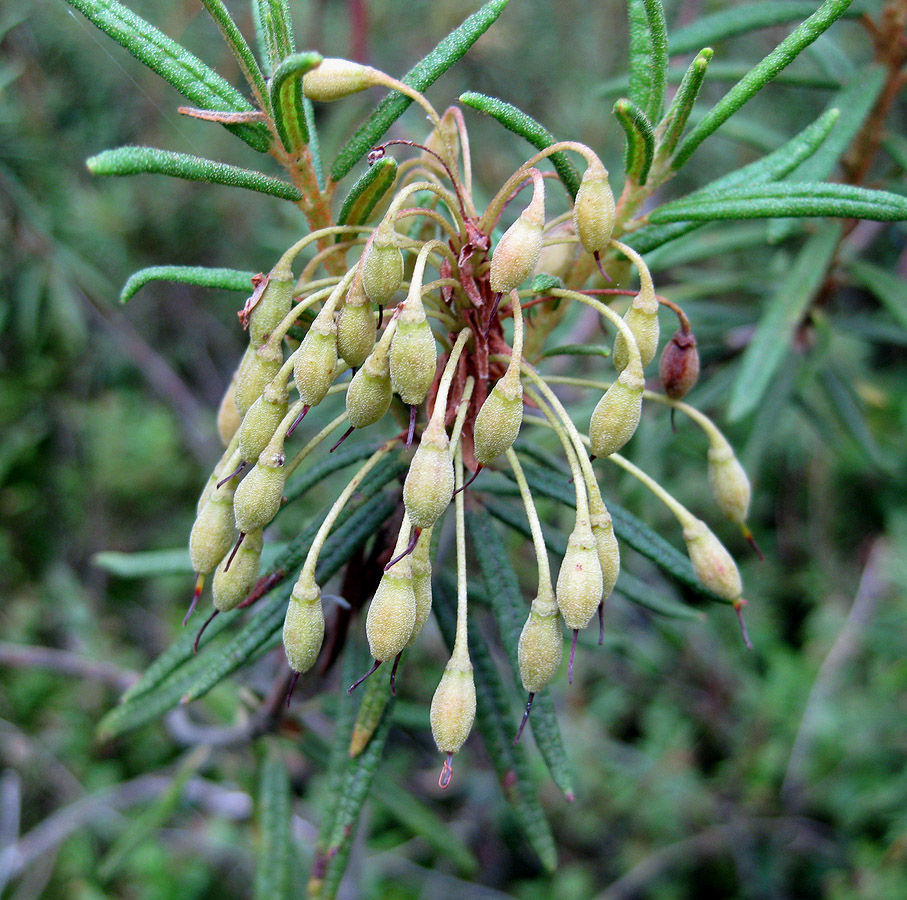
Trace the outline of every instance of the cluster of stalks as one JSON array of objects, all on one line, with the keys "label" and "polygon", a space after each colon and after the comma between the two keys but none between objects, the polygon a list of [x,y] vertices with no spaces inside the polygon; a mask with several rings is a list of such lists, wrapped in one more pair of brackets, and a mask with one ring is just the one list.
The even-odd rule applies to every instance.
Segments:
[{"label": "cluster of stalks", "polygon": [[[258,582],[264,530],[280,509],[287,480],[303,461],[333,439],[332,452],[352,431],[376,426],[392,411],[400,417],[400,432],[380,445],[343,489],[318,530],[292,591],[282,636],[294,680],[314,665],[326,634],[321,589],[315,578],[318,557],[340,513],[372,469],[391,452],[412,453],[402,495],[405,512],[395,546],[367,613],[366,632],[374,665],[349,691],[385,663],[391,663],[391,691],[402,652],[417,639],[432,604],[432,536],[449,505],[454,504],[457,571],[457,621],[455,645],[431,704],[431,724],[437,746],[446,756],[440,784],[450,781],[451,759],[471,730],[476,702],[466,629],[468,606],[464,492],[484,467],[510,466],[524,503],[537,560],[538,587],[519,641],[520,676],[529,697],[516,739],[525,727],[534,695],[545,687],[562,664],[564,625],[572,635],[567,678],[572,682],[577,636],[602,609],[618,578],[621,553],[592,462],[602,458],[630,472],[659,496],[678,519],[695,572],[703,584],[741,612],[744,602],[738,567],[708,526],[618,452],[637,430],[644,399],[689,414],[708,436],[709,484],[720,510],[745,530],[750,485],[729,444],[708,418],[679,399],[693,386],[700,371],[695,339],[683,311],[657,295],[645,262],[632,248],[613,238],[617,212],[606,169],[596,154],[580,142],[557,142],[520,165],[480,213],[474,203],[469,145],[462,114],[454,107],[440,117],[422,95],[410,90],[434,126],[424,145],[392,140],[371,152],[371,169],[391,163],[394,176],[381,192],[367,187],[360,200],[384,211],[377,224],[340,224],[315,230],[290,247],[256,286],[240,315],[250,342],[221,404],[217,422],[225,448],[202,493],[189,545],[197,580],[190,614],[211,574],[215,616],[246,601]],[[542,352],[546,326],[539,315],[528,357],[524,308],[544,304],[587,304],[615,329],[612,382],[543,376],[532,363]],[[513,446],[524,424],[554,430],[574,477],[576,519],[554,583],[535,503]],[[374,84],[399,84],[376,70],[340,60],[325,60],[302,79],[306,97],[330,101]],[[586,168],[568,214],[546,217],[546,192],[558,183],[537,167],[552,153],[575,153]],[[587,428],[576,425],[552,386],[563,382],[602,392]],[[678,315],[681,325],[663,349],[659,367],[665,393],[646,390],[645,371],[659,350],[659,307],[664,303]],[[346,409],[318,432],[299,440],[308,411],[342,390]],[[639,291],[581,287],[626,260],[638,271]],[[406,144],[418,152],[398,166],[387,154],[390,144]],[[522,206],[513,224],[496,240],[494,234],[505,209]],[[621,293],[633,298],[622,317],[606,302]],[[292,268],[306,247],[314,250],[297,276]],[[542,290],[524,288],[542,272]]]}]

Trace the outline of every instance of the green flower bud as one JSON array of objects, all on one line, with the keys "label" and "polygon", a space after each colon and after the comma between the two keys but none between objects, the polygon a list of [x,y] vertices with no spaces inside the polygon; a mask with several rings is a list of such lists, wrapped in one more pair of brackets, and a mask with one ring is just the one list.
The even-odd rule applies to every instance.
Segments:
[{"label": "green flower bud", "polygon": [[384,574],[368,610],[366,622],[366,633],[371,653],[374,659],[382,662],[393,658],[406,647],[411,637],[416,620],[416,604],[410,560],[405,556]]},{"label": "green flower bud", "polygon": [[210,573],[231,549],[235,540],[234,519],[234,498],[236,483],[235,479],[210,493],[207,501],[197,516],[190,534],[189,546],[191,563],[195,572],[202,574]]},{"label": "green flower bud", "polygon": [[214,607],[221,612],[227,612],[237,607],[250,593],[256,584],[260,571],[261,555],[263,546],[262,529],[247,533],[228,569],[224,569],[230,555],[229,551],[216,569],[212,585]]},{"label": "green flower bud", "polygon": [[337,358],[336,335],[333,329],[327,331],[317,330],[314,322],[296,353],[294,364],[294,381],[302,402],[309,407],[318,405],[326,395],[333,381]]},{"label": "green flower bud", "polygon": [[409,558],[411,567],[413,587],[416,606],[416,617],[414,626],[407,647],[415,641],[425,624],[430,613],[432,604],[431,565],[429,554],[432,532],[432,527],[422,529],[415,547]]},{"label": "green flower bud", "polygon": [[284,443],[283,434],[275,436],[262,453],[253,469],[246,476],[237,488],[233,504],[236,526],[240,532],[247,534],[268,524],[277,513],[281,505],[286,478]]},{"label": "green flower bud", "polygon": [[236,405],[235,392],[238,370],[234,374],[228,387],[223,396],[218,409],[216,421],[218,433],[223,446],[227,447],[242,422]]},{"label": "green flower bud", "polygon": [[736,564],[728,551],[703,521],[693,518],[683,529],[683,536],[695,574],[703,585],[725,600],[735,604],[740,600],[742,593],[742,581]]},{"label": "green flower bud", "polygon": [[520,675],[523,686],[530,694],[540,691],[550,682],[561,664],[563,653],[563,643],[560,614],[553,597],[541,595],[533,600],[529,615],[520,635],[518,647],[518,656]]},{"label": "green flower bud", "polygon": [[605,250],[611,238],[616,218],[614,197],[608,179],[608,173],[600,161],[597,160],[587,166],[574,202],[573,216],[575,230],[584,249],[591,254]]},{"label": "green flower bud", "polygon": [[729,443],[717,431],[710,434],[710,446],[708,452],[708,479],[712,495],[721,512],[729,519],[740,526],[745,528],[751,497],[751,489],[749,480],[744,469],[737,459]]},{"label": "green flower bud", "polygon": [[490,285],[493,291],[500,293],[507,293],[516,288],[530,276],[537,265],[542,248],[545,210],[543,181],[539,178],[535,183],[533,198],[529,205],[506,231],[499,241],[492,255],[490,273]]},{"label": "green flower bud", "polygon": [[471,731],[476,711],[476,694],[471,664],[467,669],[455,664],[451,659],[433,696],[430,709],[430,722],[434,739],[439,750],[449,754],[458,752]]},{"label": "green flower bud", "polygon": [[423,310],[421,320],[411,321],[405,308],[400,317],[391,343],[390,354],[390,376],[393,389],[400,397],[403,402],[412,405],[418,405],[424,401],[435,377],[437,364],[437,354],[434,336]]},{"label": "green flower bud", "polygon": [[598,457],[605,457],[619,450],[633,436],[640,420],[644,385],[644,379],[629,366],[621,372],[618,378],[608,389],[595,407],[590,422],[589,432],[592,453]]},{"label": "green flower bud", "polygon": [[386,306],[399,288],[403,278],[404,266],[402,254],[396,243],[396,234],[392,224],[383,221],[375,231],[372,238],[365,251],[361,265],[361,276],[362,286],[369,300],[379,306]]},{"label": "green flower bud", "polygon": [[303,91],[306,97],[316,102],[332,102],[362,91],[374,85],[374,71],[370,67],[340,58],[324,58],[318,66],[305,73],[303,77]]},{"label": "green flower bud", "polygon": [[294,282],[291,275],[285,278],[277,278],[272,273],[260,299],[249,314],[249,336],[251,346],[258,348],[266,342],[275,328],[284,320],[291,310],[294,290]]},{"label": "green flower bud", "polygon": [[241,459],[248,462],[258,459],[260,455],[273,437],[276,430],[287,413],[289,396],[288,388],[285,382],[279,385],[272,381],[252,404],[242,421],[239,432],[239,447]]},{"label": "green flower bud", "polygon": [[240,416],[244,417],[253,403],[258,398],[280,369],[283,361],[282,349],[279,344],[273,345],[266,343],[256,350],[248,347],[242,360],[237,375],[237,382],[234,394],[236,406]]},{"label": "green flower bud", "polygon": [[303,571],[294,586],[288,606],[283,629],[283,642],[288,663],[295,672],[304,673],[314,665],[322,646],[325,627],[320,587]]},{"label": "green flower bud", "polygon": [[567,548],[559,571],[556,588],[557,605],[567,627],[573,630],[583,629],[594,614],[602,598],[603,584],[602,570],[598,558],[596,542],[588,522],[577,519],[575,526],[569,537]]},{"label": "green flower bud", "polygon": [[[375,344],[377,325],[376,318],[367,297],[362,292],[360,304],[353,301],[349,296],[340,312],[337,327],[337,353],[351,368],[360,368],[373,349]],[[354,281],[354,288],[358,282]]]},{"label": "green flower bud", "polygon": [[590,520],[603,578],[603,596],[606,600],[610,595],[617,581],[620,571],[620,553],[610,514],[602,503],[599,510],[592,509],[593,505],[590,500]]},{"label": "green flower bud", "polygon": [[489,394],[476,417],[474,428],[475,459],[484,466],[489,464],[512,446],[520,430],[523,414],[523,392],[518,370],[508,369]]},{"label": "green flower bud", "polygon": [[[625,322],[636,339],[643,368],[649,364],[656,354],[659,338],[658,303],[651,275],[641,256],[630,248],[615,241],[614,245],[632,261],[638,270],[640,281],[640,289],[624,316]],[[629,364],[630,354],[623,334],[620,330],[615,339],[613,354],[614,366],[619,373]]]},{"label": "green flower bud", "polygon": [[449,505],[452,499],[455,479],[453,463],[449,450],[449,439],[442,426],[435,430],[429,426],[423,433],[422,439],[411,462],[404,485],[403,500],[412,525],[416,528],[428,528],[434,525]]},{"label": "green flower bud", "polygon": [[392,399],[392,389],[389,375],[374,375],[369,369],[367,361],[365,366],[358,370],[350,382],[346,396],[346,407],[350,425],[355,428],[363,428],[380,420],[389,409]]}]

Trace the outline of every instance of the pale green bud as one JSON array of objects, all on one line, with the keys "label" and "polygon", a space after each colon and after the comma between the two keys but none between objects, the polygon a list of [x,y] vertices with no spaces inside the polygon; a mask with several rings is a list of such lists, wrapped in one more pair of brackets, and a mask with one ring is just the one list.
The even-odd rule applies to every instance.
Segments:
[{"label": "pale green bud", "polygon": [[322,646],[325,627],[320,588],[303,571],[293,589],[287,610],[283,630],[283,642],[288,663],[295,672],[302,673],[308,671],[314,664]]},{"label": "pale green bud", "polygon": [[450,504],[453,494],[455,480],[453,463],[449,450],[449,440],[442,427],[439,435],[430,434],[427,428],[411,462],[404,485],[403,494],[404,506],[414,528],[427,528],[433,526]]},{"label": "pale green bud", "polygon": [[262,453],[254,467],[237,487],[233,505],[236,525],[239,531],[247,534],[268,524],[276,515],[281,506],[286,479],[285,458],[282,435],[276,435]]},{"label": "pale green bud", "polygon": [[251,406],[277,374],[283,362],[282,350],[279,344],[266,343],[256,350],[248,347],[241,362],[237,376],[237,382],[234,394],[236,407],[240,416],[244,417]]},{"label": "pale green bud", "polygon": [[316,329],[314,322],[297,352],[294,362],[294,381],[302,402],[309,407],[318,405],[327,393],[333,381],[337,358],[336,336],[333,330],[324,331]]},{"label": "pale green bud", "polygon": [[332,102],[362,91],[374,85],[374,69],[348,60],[337,58],[324,58],[318,66],[305,73],[303,77],[303,91],[306,97],[316,102]]},{"label": "pale green bud", "polygon": [[227,447],[241,424],[241,419],[236,405],[235,392],[238,370],[234,374],[228,387],[223,396],[217,412],[216,423],[219,436],[223,446]]},{"label": "pale green bud", "polygon": [[337,326],[337,353],[352,368],[360,368],[374,348],[377,328],[376,317],[369,304],[353,305],[348,301],[341,309]]},{"label": "pale green bud", "polygon": [[573,631],[585,628],[602,599],[603,577],[595,539],[588,521],[578,520],[569,537],[566,551],[558,575],[556,590],[557,605],[567,627]]},{"label": "pale green bud", "polygon": [[555,675],[561,663],[563,654],[563,644],[560,613],[552,598],[541,596],[534,600],[519,639],[518,656],[520,675],[523,686],[529,693],[535,693],[543,689]]},{"label": "pale green bud", "polygon": [[537,265],[542,248],[544,223],[544,192],[542,187],[536,186],[531,203],[501,237],[492,255],[490,273],[490,285],[493,291],[505,294],[516,288],[530,276]]},{"label": "pale green bud", "polygon": [[195,572],[205,574],[213,571],[220,561],[231,549],[235,539],[233,502],[236,485],[235,479],[210,492],[206,502],[196,518],[190,534],[189,546],[191,563]]},{"label": "pale green bud", "polygon": [[445,669],[440,682],[433,696],[430,709],[430,722],[434,739],[439,750],[446,753],[457,753],[466,740],[472,728],[476,710],[476,694],[471,664],[468,668],[452,667],[452,660]]},{"label": "pale green bud", "polygon": [[733,522],[741,526],[745,526],[751,498],[751,490],[750,483],[745,471],[734,454],[730,444],[719,435],[710,435],[711,444],[708,453],[708,479],[712,495],[721,512]]},{"label": "pale green bud", "polygon": [[489,394],[476,417],[474,428],[474,444],[476,461],[486,466],[512,446],[520,431],[523,415],[523,392],[518,370],[508,369]]},{"label": "pale green bud", "polygon": [[610,595],[617,581],[620,571],[620,552],[611,517],[603,503],[600,510],[591,512],[590,517],[592,530],[595,541],[603,578],[603,596],[606,600]]},{"label": "pale green bud", "polygon": [[407,646],[416,621],[416,605],[410,561],[405,557],[384,573],[368,610],[366,622],[366,633],[372,658],[382,662],[393,658]]},{"label": "pale green bud", "polygon": [[292,277],[278,278],[271,275],[261,297],[252,310],[249,316],[249,336],[251,346],[257,348],[263,345],[277,326],[284,320],[291,311],[294,288]]},{"label": "pale green bud", "polygon": [[616,218],[615,201],[608,179],[608,172],[598,160],[587,166],[574,202],[573,216],[575,230],[584,249],[591,254],[606,249],[611,238]]},{"label": "pale green bud", "polygon": [[644,383],[641,376],[630,367],[624,369],[598,402],[591,417],[589,432],[592,453],[598,457],[605,457],[621,449],[633,435],[640,421]]},{"label": "pale green bud", "polygon": [[683,536],[695,574],[703,585],[728,602],[734,603],[741,599],[742,592],[742,581],[736,564],[728,551],[705,523],[698,519],[694,519],[683,528]]},{"label": "pale green bud", "polygon": [[402,254],[396,243],[396,235],[391,223],[382,222],[376,230],[371,241],[366,248],[361,265],[361,276],[362,286],[369,300],[379,306],[386,306],[399,288],[403,279],[404,267]]},{"label": "pale green bud", "polygon": [[239,447],[241,459],[247,462],[257,460],[274,435],[277,428],[287,413],[289,395],[286,384],[275,386],[273,381],[253,403],[242,420],[239,432]]},{"label": "pale green bud", "polygon": [[432,527],[422,529],[415,547],[409,558],[411,567],[414,594],[416,606],[416,619],[407,647],[414,642],[424,626],[430,613],[432,604],[431,565],[429,555],[432,532]]},{"label": "pale green bud", "polygon": [[222,612],[227,612],[237,607],[250,593],[258,580],[263,546],[262,529],[247,533],[231,562],[229,568],[224,570],[231,554],[227,553],[216,569],[212,584],[212,595],[215,608]]}]

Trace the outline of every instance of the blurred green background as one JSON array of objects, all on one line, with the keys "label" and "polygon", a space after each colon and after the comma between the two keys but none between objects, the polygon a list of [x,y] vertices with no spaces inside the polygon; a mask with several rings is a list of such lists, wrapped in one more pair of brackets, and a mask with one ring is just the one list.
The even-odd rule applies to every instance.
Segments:
[{"label": "blurred green background", "polygon": [[[115,577],[92,563],[94,553],[179,548],[186,541],[200,487],[218,454],[213,411],[241,353],[237,295],[155,283],[122,308],[118,290],[131,272],[146,265],[181,263],[265,270],[304,227],[300,214],[258,195],[158,178],[92,180],[82,161],[104,148],[137,142],[252,165],[257,156],[219,128],[178,116],[179,95],[61,2],[41,0],[0,10],[0,764],[0,894],[14,898],[237,898],[249,896],[254,862],[256,750],[219,746],[198,757],[198,735],[173,717],[110,744],[95,743],[92,729],[123,688],[176,634],[191,587],[182,575],[136,580]],[[742,563],[754,652],[744,651],[730,611],[712,607],[702,622],[659,618],[616,598],[609,610],[605,651],[583,650],[577,684],[552,686],[575,776],[576,801],[565,803],[531,752],[560,851],[557,871],[545,873],[517,830],[478,741],[458,759],[456,790],[443,798],[435,787],[437,760],[427,727],[427,703],[444,659],[438,637],[427,640],[399,704],[378,798],[369,805],[341,896],[371,898],[747,898],[894,898],[907,896],[907,569],[905,321],[837,270],[758,412],[726,428],[755,482],[752,528],[768,559],[759,564],[730,527],[719,532]],[[468,87],[515,102],[561,136],[587,141],[619,173],[622,141],[602,86],[625,70],[627,36],[623,3],[513,0],[501,20],[428,95],[439,109]],[[703,353],[704,379],[690,399],[724,425],[727,393],[759,311],[800,243],[794,240],[660,268],[656,284],[690,313]],[[368,61],[398,76],[462,19],[465,9],[453,0],[368,2],[365,34],[349,29],[352,3],[293,1],[299,45],[343,56],[364,45]],[[833,90],[778,85],[747,106],[743,122],[703,147],[673,187],[678,193],[758,156],[813,121]],[[686,426],[674,437],[661,413],[646,419],[631,456],[698,512],[707,507],[702,440]],[[197,3],[132,3],[132,7],[237,83],[235,65]],[[841,83],[872,56],[872,44],[857,22],[841,21],[796,64],[802,74]],[[517,138],[467,110],[476,178],[490,192],[529,154]],[[866,225],[849,232],[843,257],[866,259],[904,281],[904,227]],[[319,819],[319,760],[301,751],[292,770],[301,872]],[[259,689],[280,662],[278,651],[192,709],[199,722],[229,724],[245,691]],[[903,192],[905,106],[896,99],[885,126],[895,142],[875,162],[865,183]],[[614,477],[605,490],[679,544],[668,517],[624,477]],[[759,60],[786,31],[780,27],[718,45],[722,60]],[[357,96],[323,117],[321,140],[336,148],[370,102]],[[316,743],[330,733],[331,702],[308,696],[302,701],[302,727]],[[145,807],[173,784],[181,765],[192,777],[156,822],[133,828]],[[666,3],[670,21],[688,21],[723,4]],[[425,124],[411,110],[396,128],[419,139]],[[68,654],[44,659],[41,647]],[[379,794],[409,797],[401,806]],[[717,80],[703,96],[721,96]]]}]

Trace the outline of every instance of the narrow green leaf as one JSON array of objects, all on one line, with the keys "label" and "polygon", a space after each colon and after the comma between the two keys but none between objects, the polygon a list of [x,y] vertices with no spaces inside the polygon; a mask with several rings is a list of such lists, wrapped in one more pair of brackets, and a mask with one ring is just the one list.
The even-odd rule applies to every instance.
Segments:
[{"label": "narrow green leaf", "polygon": [[[460,95],[459,100],[463,104],[486,114],[495,119],[510,131],[522,137],[538,150],[544,150],[556,142],[554,135],[538,122],[512,104],[484,94],[470,91]],[[558,175],[572,197],[576,196],[581,180],[577,169],[565,152],[556,152],[549,157]]]},{"label": "narrow green leaf", "polygon": [[687,136],[679,146],[672,162],[672,168],[677,169],[681,167],[704,140],[713,133],[807,47],[812,43],[845,12],[852,0],[827,0],[816,12],[803,22],[783,41],[728,92]]},{"label": "narrow green leaf", "polygon": [[611,354],[610,348],[602,345],[585,344],[581,345],[564,345],[547,349],[542,353],[541,358],[546,358],[558,356],[594,356],[608,358]]},{"label": "narrow green leaf", "polygon": [[[490,0],[470,16],[456,29],[448,35],[400,80],[419,91],[423,92],[441,75],[460,59],[499,16],[509,0]],[[331,177],[336,182],[343,178],[364,155],[373,147],[392,124],[408,107],[412,101],[407,97],[394,90],[385,98],[341,149],[331,168]]]},{"label": "narrow green leaf", "polygon": [[270,98],[276,128],[286,150],[291,153],[297,152],[309,143],[309,137],[303,99],[302,78],[304,74],[320,64],[323,56],[314,52],[292,53],[277,66],[269,83]]},{"label": "narrow green leaf", "polygon": [[221,0],[200,0],[217,25],[225,41],[236,59],[247,82],[263,103],[267,98],[267,89],[264,76],[252,51],[238,27],[232,18]]},{"label": "narrow green leaf", "polygon": [[654,133],[652,125],[645,113],[630,100],[622,99],[615,103],[613,111],[626,134],[625,170],[628,177],[640,185],[645,184],[654,157]]},{"label": "narrow green leaf", "polygon": [[766,389],[789,351],[794,332],[826,277],[841,234],[840,223],[821,223],[815,234],[804,245],[774,296],[769,302],[743,355],[740,369],[731,390],[728,417],[731,421],[739,420],[758,408]]},{"label": "narrow green leaf", "polygon": [[361,754],[367,747],[379,723],[391,693],[385,680],[379,677],[374,677],[369,679],[362,688],[362,695],[360,705],[353,727],[348,750],[348,757],[353,758]]},{"label": "narrow green leaf", "polygon": [[882,268],[870,263],[860,260],[855,260],[849,264],[847,268],[851,276],[874,295],[881,302],[902,328],[907,329],[907,284],[903,279]]},{"label": "narrow green leaf", "polygon": [[286,0],[253,0],[252,4],[256,27],[256,35],[264,57],[268,60],[270,71],[274,72],[282,61],[294,51],[294,45],[291,14]]},{"label": "narrow green leaf", "polygon": [[253,897],[257,900],[288,900],[291,896],[291,885],[294,852],[291,823],[292,814],[290,778],[286,763],[278,745],[274,742],[269,744],[260,768],[258,799],[258,823],[259,827],[258,848]]},{"label": "narrow green leaf", "polygon": [[303,97],[303,107],[309,139],[308,147],[319,190],[325,190],[325,180],[319,140],[313,104],[307,97]]},{"label": "narrow green leaf", "polygon": [[[515,571],[510,563],[506,549],[487,512],[479,508],[468,511],[466,518],[467,531],[485,586],[486,593],[501,635],[503,644],[515,677],[519,678],[518,644],[523,621],[528,614],[528,604],[522,596]],[[573,797],[572,777],[556,718],[550,691],[543,691],[537,695],[530,721],[534,736],[554,782],[569,800]]]},{"label": "narrow green leaf", "polygon": [[[385,157],[372,164],[357,181],[343,202],[337,221],[337,225],[359,225],[367,222],[376,206],[396,181],[398,167],[396,161],[390,157]],[[337,235],[337,242],[344,240],[343,236]]]},{"label": "narrow green leaf", "polygon": [[662,113],[665,90],[668,46],[664,11],[660,0],[628,0],[630,42],[629,55],[630,64],[629,95],[631,102],[642,111],[650,121],[657,121]]},{"label": "narrow green leaf", "polygon": [[[757,161],[718,178],[683,199],[690,200],[704,196],[719,196],[726,190],[741,185],[755,185],[783,178],[801,162],[817,151],[830,132],[839,115],[838,110],[828,110],[801,132],[777,150]],[[644,253],[701,227],[700,222],[685,222],[666,225],[649,225],[622,238],[640,253]]]},{"label": "narrow green leaf", "polygon": [[391,695],[378,725],[366,750],[360,755],[349,761],[340,790],[341,800],[334,823],[327,854],[327,859],[323,880],[314,896],[327,900],[331,900],[335,897],[348,861],[356,830],[375,772],[379,765],[391,724],[395,697]]},{"label": "narrow green leaf", "polygon": [[834,363],[830,363],[818,376],[817,382],[827,397],[840,423],[867,458],[870,463],[881,468],[886,468],[885,461],[867,420],[862,403],[851,383],[851,378]]},{"label": "narrow green leaf", "polygon": [[[189,629],[183,631],[170,646],[159,655],[145,670],[137,682],[124,692],[120,701],[120,707],[115,708],[112,713],[122,706],[131,705],[133,701],[155,690],[188,661],[200,659],[194,654],[195,630]],[[216,617],[206,629],[204,637],[205,645],[214,642],[218,635],[231,625],[241,615],[237,610]],[[172,704],[178,702],[178,695]]]},{"label": "narrow green leaf", "polygon": [[[224,109],[232,111],[249,111],[255,109],[243,95],[186,49],[115,0],[66,0],[77,10],[145,65],[157,73],[197,106],[206,109]],[[264,124],[242,124],[224,126],[259,152],[267,152],[270,146],[270,137]]]},{"label": "narrow green leaf", "polygon": [[645,608],[659,615],[676,619],[703,622],[706,618],[705,614],[685,604],[671,598],[630,573],[622,568],[614,591],[621,595],[629,601]]},{"label": "narrow green leaf", "polygon": [[667,156],[673,152],[680,137],[684,130],[698,95],[713,54],[711,48],[706,47],[699,52],[686,71],[669,109],[657,130],[658,151],[660,155]]},{"label": "narrow green leaf", "polygon": [[91,561],[93,565],[116,576],[130,579],[152,577],[171,574],[192,574],[192,566],[187,547],[178,549],[129,553],[114,551],[103,551],[93,555]]},{"label": "narrow green leaf", "polygon": [[166,281],[191,284],[200,287],[217,288],[240,292],[249,292],[251,288],[251,280],[255,273],[246,271],[226,268],[215,268],[199,266],[188,266],[171,265],[147,267],[132,274],[122,288],[120,296],[120,303],[126,303],[142,288],[151,281]]},{"label": "narrow green leaf", "polygon": [[135,146],[125,146],[103,152],[87,160],[86,165],[93,174],[119,176],[142,174],[162,174],[187,180],[219,184],[247,189],[297,202],[302,196],[295,186],[280,179],[257,172],[191,155],[147,147]]},{"label": "narrow green leaf", "polygon": [[882,145],[886,151],[900,168],[907,171],[907,137],[900,134],[889,134],[883,138]]},{"label": "narrow green leaf", "polygon": [[664,205],[650,213],[649,220],[654,224],[687,221],[702,221],[788,217],[822,217],[859,218],[877,221],[899,221],[907,219],[907,196],[834,183],[781,182],[728,189],[721,197],[705,196],[684,198]]},{"label": "narrow green leaf", "polygon": [[[557,851],[551,830],[537,797],[528,768],[523,744],[512,744],[519,708],[514,709],[489,652],[486,641],[479,632],[473,616],[468,622],[468,640],[477,694],[477,725],[503,790],[517,821],[547,871],[554,871],[557,864]],[[448,647],[452,649],[455,631],[455,595],[443,580],[439,580],[434,588],[437,599],[432,608]]]},{"label": "narrow green leaf", "polygon": [[726,39],[757,30],[803,20],[816,11],[815,3],[796,0],[760,0],[759,3],[736,6],[702,17],[689,25],[674,30],[669,37],[669,51],[672,56],[693,52],[700,47],[714,44]]}]

